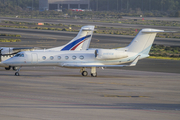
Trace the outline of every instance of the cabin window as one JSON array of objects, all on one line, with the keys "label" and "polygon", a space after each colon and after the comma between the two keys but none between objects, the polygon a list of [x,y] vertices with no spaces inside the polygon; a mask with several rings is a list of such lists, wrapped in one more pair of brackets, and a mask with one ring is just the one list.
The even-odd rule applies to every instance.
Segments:
[{"label": "cabin window", "polygon": [[59,61],[61,58],[61,56],[60,56],[57,57]]},{"label": "cabin window", "polygon": [[50,56],[50,59],[53,60],[55,58],[52,56]]},{"label": "cabin window", "polygon": [[41,58],[44,60],[47,58],[44,56]]},{"label": "cabin window", "polygon": [[76,56],[72,56],[72,59],[75,60],[76,58]]},{"label": "cabin window", "polygon": [[65,56],[65,59],[68,60],[70,58],[67,56]]},{"label": "cabin window", "polygon": [[83,58],[84,60],[84,56],[80,55],[82,56],[78,57],[82,60]]}]

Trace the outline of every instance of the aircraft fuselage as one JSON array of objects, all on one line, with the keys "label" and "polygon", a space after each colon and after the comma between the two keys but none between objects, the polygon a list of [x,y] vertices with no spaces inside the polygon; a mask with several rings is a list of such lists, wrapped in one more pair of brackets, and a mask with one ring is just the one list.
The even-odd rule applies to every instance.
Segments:
[{"label": "aircraft fuselage", "polygon": [[[104,60],[100,60],[95,57],[95,51],[93,50],[88,50],[84,51],[31,51],[21,52],[12,58],[14,59],[9,59],[5,62],[8,63],[10,64],[8,65],[23,66],[58,66],[63,67],[64,64],[76,64],[97,65],[118,65],[120,64],[132,62],[137,56],[137,53],[128,53],[128,56],[124,58],[120,59]],[[109,54],[110,57],[113,54]],[[141,59],[143,57],[142,55]],[[145,57],[147,57],[146,55]],[[12,60],[14,61],[11,61]]]}]

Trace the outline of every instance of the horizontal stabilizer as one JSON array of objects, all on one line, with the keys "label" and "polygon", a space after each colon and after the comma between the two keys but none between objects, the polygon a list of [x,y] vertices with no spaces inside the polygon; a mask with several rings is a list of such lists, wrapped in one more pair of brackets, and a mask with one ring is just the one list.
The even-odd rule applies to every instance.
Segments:
[{"label": "horizontal stabilizer", "polygon": [[[94,27],[90,26],[82,28],[82,31],[94,31]],[[88,29],[88,27],[89,27],[89,28]]]},{"label": "horizontal stabilizer", "polygon": [[141,32],[144,33],[158,33],[165,32],[169,33],[174,32],[179,32],[177,31],[169,31],[159,30],[151,31],[145,30]]}]

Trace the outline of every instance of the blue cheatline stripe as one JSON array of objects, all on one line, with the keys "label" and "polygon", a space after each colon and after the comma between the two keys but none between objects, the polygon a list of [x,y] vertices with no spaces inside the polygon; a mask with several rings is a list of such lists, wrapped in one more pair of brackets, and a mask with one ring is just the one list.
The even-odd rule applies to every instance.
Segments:
[{"label": "blue cheatline stripe", "polygon": [[92,35],[88,35],[86,36],[76,40],[69,44],[64,47],[61,51],[68,50],[72,49],[72,48],[80,42],[87,38],[91,36]]}]

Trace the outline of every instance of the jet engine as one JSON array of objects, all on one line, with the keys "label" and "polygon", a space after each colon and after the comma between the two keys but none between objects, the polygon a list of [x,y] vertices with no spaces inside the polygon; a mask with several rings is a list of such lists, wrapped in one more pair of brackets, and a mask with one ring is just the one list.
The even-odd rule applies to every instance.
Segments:
[{"label": "jet engine", "polygon": [[2,47],[1,49],[0,47],[1,54],[4,54],[2,55],[7,54],[12,54],[14,52],[13,49],[13,48]]},{"label": "jet engine", "polygon": [[95,51],[95,58],[99,60],[108,60],[119,59],[128,57],[127,53],[125,51],[121,51],[113,49],[98,49],[96,50]]}]

